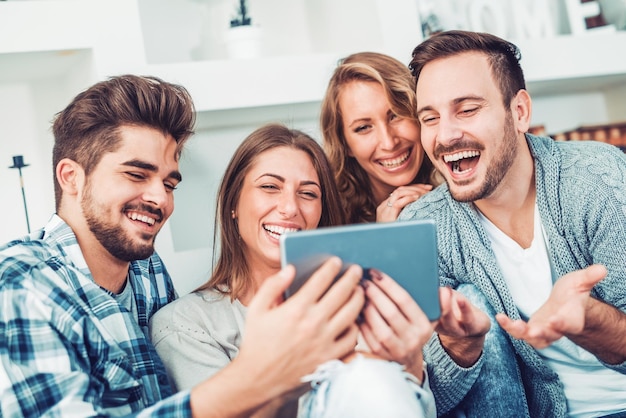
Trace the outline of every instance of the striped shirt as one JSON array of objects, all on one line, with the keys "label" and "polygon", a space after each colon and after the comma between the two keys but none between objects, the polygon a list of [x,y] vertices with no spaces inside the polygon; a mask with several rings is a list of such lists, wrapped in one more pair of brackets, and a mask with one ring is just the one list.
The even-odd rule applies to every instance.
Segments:
[{"label": "striped shirt", "polygon": [[11,417],[56,416],[191,416],[188,390],[173,396],[164,367],[148,337],[148,321],[157,310],[177,297],[170,278],[158,255],[130,263],[127,286],[132,286],[137,309],[136,318],[115,300],[114,295],[95,284],[72,229],[60,218],[54,214],[44,229],[0,247],[0,416]]}]

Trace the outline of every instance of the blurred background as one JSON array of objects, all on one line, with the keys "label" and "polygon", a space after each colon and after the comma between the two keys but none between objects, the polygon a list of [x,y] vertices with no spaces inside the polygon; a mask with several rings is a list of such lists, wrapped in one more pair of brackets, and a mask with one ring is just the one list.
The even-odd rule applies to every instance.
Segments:
[{"label": "blurred background", "polygon": [[[117,74],[130,73],[153,75],[186,86],[194,98],[198,114],[196,132],[180,162],[184,179],[176,193],[176,210],[157,238],[157,248],[182,295],[207,280],[211,267],[215,194],[227,162],[242,139],[263,122],[279,121],[319,138],[319,106],[329,78],[339,58],[354,52],[369,50],[387,53],[408,64],[414,46],[435,31],[457,28],[491,32],[515,42],[521,49],[523,66],[533,100],[533,123],[535,131],[554,135],[600,127],[617,127],[619,134],[626,135],[626,0],[245,0],[0,0],[0,178],[4,186],[0,208],[0,242],[6,242],[43,226],[54,211],[51,120],[78,93],[95,82]],[[22,166],[18,171],[14,156],[22,156]]]}]

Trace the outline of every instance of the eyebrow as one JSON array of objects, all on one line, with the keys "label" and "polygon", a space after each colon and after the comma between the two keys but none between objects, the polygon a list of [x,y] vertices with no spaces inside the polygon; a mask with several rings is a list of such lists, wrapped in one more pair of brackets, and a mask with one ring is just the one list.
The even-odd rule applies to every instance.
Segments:
[{"label": "eyebrow", "polygon": [[[143,161],[137,159],[133,159],[122,163],[123,166],[133,167],[138,168],[149,171],[155,173],[158,171],[158,167],[156,165]],[[178,181],[182,181],[182,177],[181,173],[177,170],[173,170],[168,174],[167,178],[171,178]]]},{"label": "eyebrow", "polygon": [[[271,173],[264,173],[260,175],[254,180],[258,180],[263,177],[268,176],[276,179],[284,183],[285,182],[285,178],[277,174]],[[305,180],[300,182],[300,185],[312,185],[317,186],[321,191],[321,187],[317,182],[310,180]]]},{"label": "eyebrow", "polygon": [[[456,98],[452,100],[452,104],[456,106],[466,101],[474,100],[482,102],[486,102],[484,98],[480,96],[464,96],[462,97]],[[435,110],[432,106],[425,106],[421,108],[418,108],[417,113],[418,116],[425,111]]]}]

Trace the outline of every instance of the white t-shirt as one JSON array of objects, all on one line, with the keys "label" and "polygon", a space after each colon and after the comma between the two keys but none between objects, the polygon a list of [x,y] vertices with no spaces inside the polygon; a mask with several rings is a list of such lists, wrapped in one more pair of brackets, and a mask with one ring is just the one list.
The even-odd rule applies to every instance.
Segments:
[{"label": "white t-shirt", "polygon": [[[564,336],[547,348],[538,350],[539,354],[558,375],[564,387],[570,417],[596,417],[626,410],[626,376],[604,366],[594,355],[575,344]],[[535,205],[533,240],[530,247],[525,249],[499,229],[478,211],[479,217],[491,242],[498,263],[513,299],[523,318],[528,319],[544,304],[551,292],[553,283],[552,271],[548,254],[547,241],[537,206]]]}]

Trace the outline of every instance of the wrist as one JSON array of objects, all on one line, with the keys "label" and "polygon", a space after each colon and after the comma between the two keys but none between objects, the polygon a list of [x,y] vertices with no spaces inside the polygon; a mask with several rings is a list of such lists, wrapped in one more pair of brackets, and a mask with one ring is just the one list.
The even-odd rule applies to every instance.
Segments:
[{"label": "wrist", "polygon": [[460,366],[466,368],[473,366],[479,359],[483,349],[486,334],[462,337],[452,337],[440,334],[438,336],[441,345],[448,355]]}]

